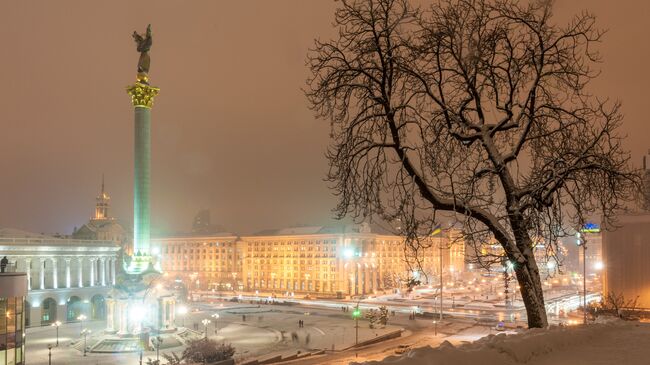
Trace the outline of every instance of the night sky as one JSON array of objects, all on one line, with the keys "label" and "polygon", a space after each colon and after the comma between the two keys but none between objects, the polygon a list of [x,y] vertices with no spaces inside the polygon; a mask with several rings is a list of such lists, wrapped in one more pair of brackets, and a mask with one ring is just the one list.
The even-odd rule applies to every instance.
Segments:
[{"label": "night sky", "polygon": [[[132,219],[133,141],[133,108],[124,88],[135,81],[138,54],[130,33],[144,31],[147,24],[152,23],[151,83],[161,88],[152,113],[152,223],[155,230],[188,231],[194,214],[201,208],[211,209],[213,222],[240,234],[300,224],[330,224],[335,200],[323,180],[328,166],[323,154],[328,142],[329,123],[315,120],[301,90],[307,76],[305,56],[315,37],[327,39],[336,34],[331,26],[336,2],[323,0],[259,1],[120,1],[100,2],[78,1],[3,1],[0,6],[0,226],[39,232],[66,233],[88,221],[104,172],[108,191],[112,198],[112,215],[129,223]],[[594,93],[622,100],[626,117],[623,129],[636,166],[650,146],[647,108],[650,80],[647,70],[650,57],[650,1],[556,0],[556,20],[561,21],[585,7],[597,14],[599,26],[610,29],[600,49],[603,55],[602,74],[594,83]]]}]

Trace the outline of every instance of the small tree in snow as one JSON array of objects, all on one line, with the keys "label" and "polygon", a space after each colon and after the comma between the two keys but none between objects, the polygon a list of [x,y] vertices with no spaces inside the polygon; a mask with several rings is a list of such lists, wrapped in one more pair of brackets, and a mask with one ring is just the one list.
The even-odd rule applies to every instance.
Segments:
[{"label": "small tree in snow", "polygon": [[603,33],[595,27],[595,16],[583,12],[561,27],[552,21],[552,1],[478,0],[444,0],[421,12],[405,0],[343,0],[334,17],[339,36],[331,41],[317,41],[307,57],[311,73],[306,94],[316,115],[332,122],[332,144],[327,154],[330,164],[328,178],[340,200],[336,210],[339,217],[350,215],[356,218],[378,217],[387,222],[400,221],[400,233],[406,236],[405,258],[414,266],[420,266],[420,251],[431,246],[428,238],[438,226],[441,212],[463,224],[466,241],[477,246],[495,240],[513,265],[530,327],[545,327],[547,323],[541,280],[533,248],[540,238],[552,247],[560,236],[574,233],[590,215],[598,213],[608,221],[639,187],[639,175],[628,168],[629,153],[622,148],[618,128],[622,120],[620,105],[591,95],[587,87],[598,72],[593,68],[598,58],[595,48]]}]

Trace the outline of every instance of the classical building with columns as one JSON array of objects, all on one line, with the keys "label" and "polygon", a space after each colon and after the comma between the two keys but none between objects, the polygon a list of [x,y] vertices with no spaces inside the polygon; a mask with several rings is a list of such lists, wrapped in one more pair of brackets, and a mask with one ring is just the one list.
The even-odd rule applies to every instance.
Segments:
[{"label": "classical building with columns", "polygon": [[88,319],[104,319],[106,314],[105,298],[111,286],[115,283],[118,261],[119,244],[113,241],[68,239],[4,228],[0,230],[0,257],[6,256],[11,264],[16,266],[16,271],[27,273],[28,291],[25,314],[27,326],[47,325],[57,321],[65,322],[76,321],[82,313]]}]

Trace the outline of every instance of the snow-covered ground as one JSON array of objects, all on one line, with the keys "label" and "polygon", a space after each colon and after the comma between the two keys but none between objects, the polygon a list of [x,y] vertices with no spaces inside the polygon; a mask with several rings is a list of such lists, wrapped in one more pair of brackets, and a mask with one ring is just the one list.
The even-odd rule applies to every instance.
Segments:
[{"label": "snow-covered ground", "polygon": [[520,334],[508,335],[490,335],[472,343],[455,346],[446,341],[438,348],[428,346],[414,349],[403,355],[388,357],[381,361],[364,362],[365,365],[395,364],[404,365],[502,365],[517,364],[540,365],[559,365],[563,364],[580,365],[623,364],[627,365],[650,364],[650,324],[634,322],[616,321],[609,323],[567,327],[553,327],[546,329],[532,329]]}]

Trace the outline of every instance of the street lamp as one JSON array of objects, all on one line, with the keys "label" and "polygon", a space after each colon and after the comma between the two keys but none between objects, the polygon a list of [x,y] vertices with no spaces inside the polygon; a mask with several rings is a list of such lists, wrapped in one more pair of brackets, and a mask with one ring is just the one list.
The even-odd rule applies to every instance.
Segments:
[{"label": "street lamp", "polygon": [[84,329],[84,323],[83,323],[84,321],[87,317],[84,315],[82,314],[78,316],[77,319],[78,320],[80,321],[81,329],[82,333]]},{"label": "street lamp", "polygon": [[60,321],[56,321],[50,325],[54,326],[56,329],[56,347],[60,346],[59,345],[59,327],[62,323]]},{"label": "street lamp", "polygon": [[48,365],[51,365],[51,353],[52,345],[50,344],[47,345],[48,349]]},{"label": "street lamp", "polygon": [[207,328],[209,323],[211,323],[212,322],[208,319],[203,319],[201,323],[204,325],[205,329],[205,338],[207,341]]},{"label": "street lamp", "polygon": [[159,362],[159,352],[160,346],[163,342],[163,341],[162,337],[158,336],[157,336],[153,338],[152,341],[153,344],[156,349],[156,360],[158,364]]},{"label": "street lamp", "polygon": [[83,356],[87,356],[87,334],[88,336],[91,332],[91,331],[87,329],[83,329],[81,332],[82,336],[83,334],[84,342],[84,347]]},{"label": "street lamp", "polygon": [[218,313],[215,313],[210,316],[213,318],[214,318],[215,326],[215,335],[219,334],[218,333],[218,320],[220,317]]},{"label": "street lamp", "polygon": [[578,231],[576,234],[577,239],[575,243],[583,248],[583,323],[587,325],[587,309],[586,294],[587,296],[586,287],[586,252],[587,246],[586,248],[587,241],[585,237]]},{"label": "street lamp", "polygon": [[352,316],[355,321],[355,345],[358,345],[358,328],[359,330],[358,322],[360,315],[361,317],[361,312],[359,308],[359,304],[357,302],[357,307],[356,305],[354,312],[353,310]]}]

